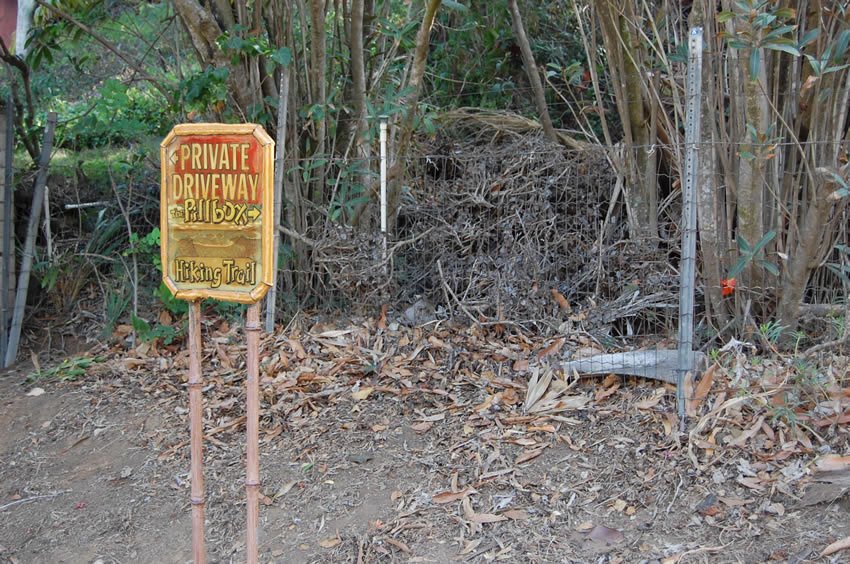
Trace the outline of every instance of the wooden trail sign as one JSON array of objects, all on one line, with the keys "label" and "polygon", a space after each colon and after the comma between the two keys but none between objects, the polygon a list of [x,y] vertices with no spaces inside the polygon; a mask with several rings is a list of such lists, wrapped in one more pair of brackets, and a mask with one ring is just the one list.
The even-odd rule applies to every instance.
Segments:
[{"label": "wooden trail sign", "polygon": [[273,141],[260,126],[251,124],[182,124],[174,127],[161,144],[161,252],[164,282],[177,298],[188,300],[210,298],[239,303],[257,303],[273,283]]},{"label": "wooden trail sign", "polygon": [[197,564],[205,563],[204,525],[203,444],[201,309],[200,301],[205,298],[249,304],[245,329],[247,337],[246,413],[247,443],[246,481],[247,511],[246,558],[249,564],[258,563],[259,496],[260,486],[259,460],[259,303],[274,281],[273,263],[273,155],[274,143],[260,125],[182,124],[174,127],[161,144],[161,253],[164,282],[177,298],[189,301],[189,391],[193,560]]}]

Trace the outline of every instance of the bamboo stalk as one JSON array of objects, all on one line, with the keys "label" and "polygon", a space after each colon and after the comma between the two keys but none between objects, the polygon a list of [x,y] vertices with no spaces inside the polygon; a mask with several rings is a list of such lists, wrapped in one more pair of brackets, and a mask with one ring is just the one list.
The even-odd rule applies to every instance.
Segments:
[{"label": "bamboo stalk", "polygon": [[200,300],[194,300],[189,303],[189,348],[190,356],[188,385],[189,389],[191,478],[192,532],[192,551],[195,564],[203,564],[205,560],[204,527],[204,508],[205,504],[204,491],[203,462],[203,418],[201,356],[202,352],[201,341],[201,319]]},{"label": "bamboo stalk", "polygon": [[[279,226],[281,222],[283,195],[283,186],[286,132],[290,77],[290,66],[285,66],[281,70],[279,107],[278,108],[278,121],[276,139],[276,154],[274,172],[274,213],[273,220],[275,226]],[[273,254],[272,258],[273,280],[266,299],[266,311],[265,326],[266,332],[270,333],[274,332],[274,326],[277,298],[278,272],[278,261],[280,242],[280,230],[274,229],[274,235]]]},{"label": "bamboo stalk", "polygon": [[247,404],[247,450],[246,477],[247,513],[246,551],[248,564],[256,564],[258,560],[257,540],[259,525],[259,492],[260,488],[259,465],[259,391],[258,380],[259,334],[261,327],[259,322],[260,314],[260,305],[255,303],[248,306],[245,330],[247,339],[247,380],[246,384]]}]

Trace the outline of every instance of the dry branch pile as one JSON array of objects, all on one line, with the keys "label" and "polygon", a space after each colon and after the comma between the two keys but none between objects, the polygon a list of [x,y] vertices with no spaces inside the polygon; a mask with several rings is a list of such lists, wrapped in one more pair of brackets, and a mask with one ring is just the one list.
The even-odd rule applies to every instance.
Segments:
[{"label": "dry branch pile", "polygon": [[374,308],[387,303],[413,303],[422,296],[438,313],[484,323],[513,322],[546,330],[557,327],[568,317],[605,334],[637,335],[665,333],[677,303],[677,237],[672,244],[629,240],[621,196],[611,201],[618,180],[602,149],[572,150],[549,142],[539,134],[519,134],[515,125],[477,119],[462,120],[423,147],[426,155],[404,161],[407,178],[395,236],[388,244],[388,261],[382,259],[380,237],[332,225],[315,239],[313,260],[342,302]]},{"label": "dry branch pile", "polygon": [[[447,155],[429,157],[419,184],[412,190],[416,203],[402,208],[400,222],[407,236],[435,227],[427,236],[404,250],[404,262],[397,271],[435,303],[443,303],[448,310],[484,321],[548,321],[578,312],[576,306],[588,308],[584,317],[601,325],[675,303],[676,277],[664,248],[627,240],[620,206],[615,206],[602,233],[616,179],[603,151],[567,151],[537,136],[515,136],[500,141],[501,135],[484,146],[478,140],[467,146],[454,145]],[[555,291],[567,301],[553,298]]]}]

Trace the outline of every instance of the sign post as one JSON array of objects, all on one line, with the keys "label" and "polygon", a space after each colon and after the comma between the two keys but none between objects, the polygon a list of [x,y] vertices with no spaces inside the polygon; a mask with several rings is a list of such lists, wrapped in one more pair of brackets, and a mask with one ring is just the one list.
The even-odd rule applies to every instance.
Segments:
[{"label": "sign post", "polygon": [[259,330],[259,303],[273,282],[273,141],[260,126],[251,124],[182,124],[175,126],[161,144],[161,254],[164,282],[177,299],[189,300],[189,382],[192,528],[192,550],[195,563],[205,563],[204,530],[203,439],[201,314],[200,301],[205,298],[249,304],[245,328],[247,344],[247,452],[246,475],[247,515],[246,553],[249,564],[258,562],[257,540],[259,521],[259,389],[258,384]]}]

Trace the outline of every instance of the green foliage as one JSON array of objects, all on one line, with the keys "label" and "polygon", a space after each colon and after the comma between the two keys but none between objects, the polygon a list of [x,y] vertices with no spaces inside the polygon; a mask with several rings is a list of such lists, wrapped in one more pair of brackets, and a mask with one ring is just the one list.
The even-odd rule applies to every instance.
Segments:
[{"label": "green foliage", "polygon": [[[838,252],[844,255],[844,259],[838,262],[828,264],[827,267],[838,276],[847,287],[850,287],[850,246],[839,244],[834,247]],[[850,296],[845,296],[845,299],[850,299]]]},{"label": "green foliage", "polygon": [[727,278],[734,278],[743,271],[750,262],[754,262],[757,265],[763,268],[775,276],[779,276],[779,271],[776,265],[765,260],[763,256],[763,251],[767,244],[776,237],[776,231],[771,230],[759,241],[752,247],[743,236],[738,235],[737,240],[739,251],[739,259],[729,271]]},{"label": "green foliage", "polygon": [[761,49],[783,52],[796,56],[801,54],[799,45],[793,36],[797,26],[786,24],[795,18],[796,11],[789,8],[774,7],[775,3],[768,0],[740,0],[736,2],[737,10],[725,11],[717,14],[718,23],[735,22],[731,33],[723,32],[729,47],[735,49],[750,49],[750,55],[748,63],[750,80],[756,80],[761,68]]},{"label": "green foliage", "polygon": [[161,245],[161,233],[159,227],[153,229],[146,235],[140,238],[137,232],[130,233],[129,242],[129,248],[124,251],[124,256],[135,254],[144,260],[148,261],[153,264],[157,271],[162,272],[162,266],[160,249]]},{"label": "green foliage", "polygon": [[102,356],[81,356],[63,360],[59,365],[43,370],[39,369],[28,375],[27,380],[29,382],[44,378],[55,378],[62,381],[72,381],[87,374],[88,369],[98,363],[104,362],[106,358]]},{"label": "green foliage", "polygon": [[775,320],[760,324],[758,330],[762,338],[772,345],[776,345],[787,327],[781,325]]},{"label": "green foliage", "polygon": [[185,78],[180,84],[178,91],[181,101],[187,111],[205,112],[212,108],[220,107],[226,102],[228,94],[227,80],[229,76],[229,70],[225,68],[218,68],[208,67]]},{"label": "green foliage", "polygon": [[236,25],[232,32],[226,32],[218,38],[218,46],[231,57],[231,64],[239,64],[241,57],[251,55],[260,55],[270,60],[269,72],[273,71],[277,65],[286,66],[290,65],[292,61],[292,53],[288,47],[276,47],[270,44],[267,36],[248,33],[244,26]]},{"label": "green foliage", "polygon": [[166,345],[170,344],[184,332],[182,327],[177,327],[173,325],[151,324],[143,318],[131,315],[131,324],[138,338],[143,342],[151,342],[155,340],[160,340]]},{"label": "green foliage", "polygon": [[102,337],[109,337],[112,333],[115,327],[128,308],[131,300],[131,294],[126,285],[117,290],[111,289],[107,290],[105,298],[105,324],[102,331]]},{"label": "green foliage", "polygon": [[170,289],[166,286],[164,282],[161,282],[154,292],[154,294],[159,300],[165,309],[174,315],[179,316],[185,315],[188,311],[188,305],[186,301],[175,298]]}]

